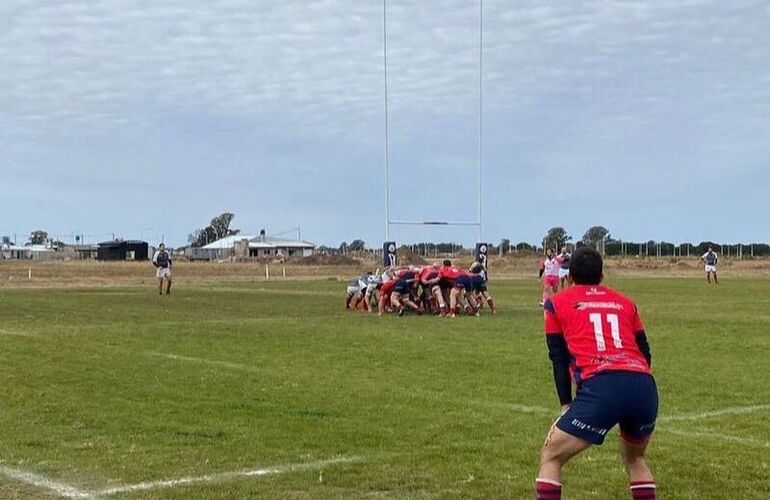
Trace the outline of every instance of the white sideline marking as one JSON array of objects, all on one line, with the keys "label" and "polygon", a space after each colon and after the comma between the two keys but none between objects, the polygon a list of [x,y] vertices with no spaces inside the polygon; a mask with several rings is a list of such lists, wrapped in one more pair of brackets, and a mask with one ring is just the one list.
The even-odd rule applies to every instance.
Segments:
[{"label": "white sideline marking", "polygon": [[12,336],[31,337],[35,337],[36,335],[30,333],[19,331],[14,330],[0,329],[0,335]]},{"label": "white sideline marking", "polygon": [[726,442],[730,442],[750,446],[757,446],[765,448],[770,448],[770,442],[757,439],[734,436],[717,433],[695,432],[676,430],[678,429],[661,428],[662,431],[681,436],[687,437],[704,438]]},{"label": "white sideline marking", "polygon": [[0,474],[7,477],[42,489],[46,489],[66,498],[87,499],[95,500],[97,497],[90,493],[67,484],[49,479],[41,475],[32,472],[15,469],[4,466],[0,466]]},{"label": "white sideline marking", "polygon": [[246,365],[240,364],[194,357],[184,356],[167,353],[156,352],[152,351],[148,351],[144,354],[151,356],[161,357],[174,360],[193,362],[228,368],[243,371],[257,371],[257,368]]},{"label": "white sideline marking", "polygon": [[118,494],[190,485],[204,483],[220,482],[249,477],[256,477],[288,473],[288,472],[321,468],[328,465],[354,462],[361,459],[357,457],[341,457],[300,464],[285,465],[273,467],[247,470],[224,472],[192,477],[185,477],[176,479],[152,481],[103,489],[97,494],[107,496]]},{"label": "white sideline marking", "polygon": [[662,422],[698,420],[725,415],[740,414],[745,414],[770,409],[770,404],[766,404],[762,405],[758,405],[738,407],[728,407],[723,409],[706,412],[665,416],[659,418],[658,420]]}]

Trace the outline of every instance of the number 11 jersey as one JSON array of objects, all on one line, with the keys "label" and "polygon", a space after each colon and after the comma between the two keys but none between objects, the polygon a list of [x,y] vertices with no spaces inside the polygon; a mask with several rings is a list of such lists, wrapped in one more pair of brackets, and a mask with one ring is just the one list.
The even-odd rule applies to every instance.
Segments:
[{"label": "number 11 jersey", "polygon": [[644,373],[650,373],[650,368],[637,342],[637,335],[645,331],[635,303],[623,295],[605,286],[575,285],[551,297],[544,305],[545,315],[545,335],[563,335],[570,354],[572,379],[578,384],[600,373],[608,371],[620,371]]}]

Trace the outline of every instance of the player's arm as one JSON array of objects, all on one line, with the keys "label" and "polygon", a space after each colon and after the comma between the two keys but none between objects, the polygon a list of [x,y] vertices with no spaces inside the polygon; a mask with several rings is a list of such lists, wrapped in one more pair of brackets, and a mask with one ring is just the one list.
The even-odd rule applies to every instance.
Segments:
[{"label": "player's arm", "polygon": [[157,260],[159,253],[156,251],[153,256],[152,261],[152,265],[157,268],[159,266],[157,262]]},{"label": "player's arm", "polygon": [[564,407],[572,404],[572,386],[569,368],[570,366],[570,356],[566,341],[560,327],[552,300],[547,300],[544,305],[546,338],[549,358],[552,362],[553,376],[557,394],[561,406]]},{"label": "player's arm", "polygon": [[647,362],[648,366],[652,367],[651,366],[652,357],[648,341],[644,330],[636,332],[635,336],[636,344],[640,351],[641,351]]},{"label": "player's arm", "polygon": [[542,262],[539,269],[539,273],[538,278],[542,278],[545,268],[545,262]]},{"label": "player's arm", "polygon": [[637,346],[643,355],[649,367],[651,366],[652,357],[643,322],[635,306],[634,315],[634,323],[635,341]]}]

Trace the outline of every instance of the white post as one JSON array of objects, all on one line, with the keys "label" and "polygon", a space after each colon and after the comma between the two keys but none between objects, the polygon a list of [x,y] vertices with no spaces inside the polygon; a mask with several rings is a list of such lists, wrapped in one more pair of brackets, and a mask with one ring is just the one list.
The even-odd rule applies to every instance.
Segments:
[{"label": "white post", "polygon": [[283,278],[286,278],[286,269],[284,265],[283,270]]},{"label": "white post", "polygon": [[265,279],[268,280],[270,279],[269,274],[269,267],[266,263],[265,268]]},{"label": "white post", "polygon": [[30,267],[28,270],[28,279],[31,280],[32,278],[32,271]]}]

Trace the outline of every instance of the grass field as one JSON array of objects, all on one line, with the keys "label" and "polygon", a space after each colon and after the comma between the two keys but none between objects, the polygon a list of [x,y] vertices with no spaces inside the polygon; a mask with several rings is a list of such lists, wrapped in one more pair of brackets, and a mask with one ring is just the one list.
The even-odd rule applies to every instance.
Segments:
[{"label": "grass field", "polygon": [[[425,317],[375,317],[343,311],[344,283],[328,281],[179,286],[170,297],[157,297],[151,283],[147,287],[0,289],[0,498],[8,498],[446,498],[531,498],[540,445],[558,409],[541,327],[538,284],[534,279],[494,282],[491,289],[500,306],[499,316],[450,320]],[[661,397],[661,418],[648,457],[659,484],[659,499],[770,499],[770,362],[770,283],[760,279],[724,280],[720,287],[708,287],[701,279],[617,278],[609,283],[636,298],[647,325]],[[617,459],[615,430],[603,447],[592,449],[566,469],[564,496],[569,499],[628,499],[625,475]]]}]

